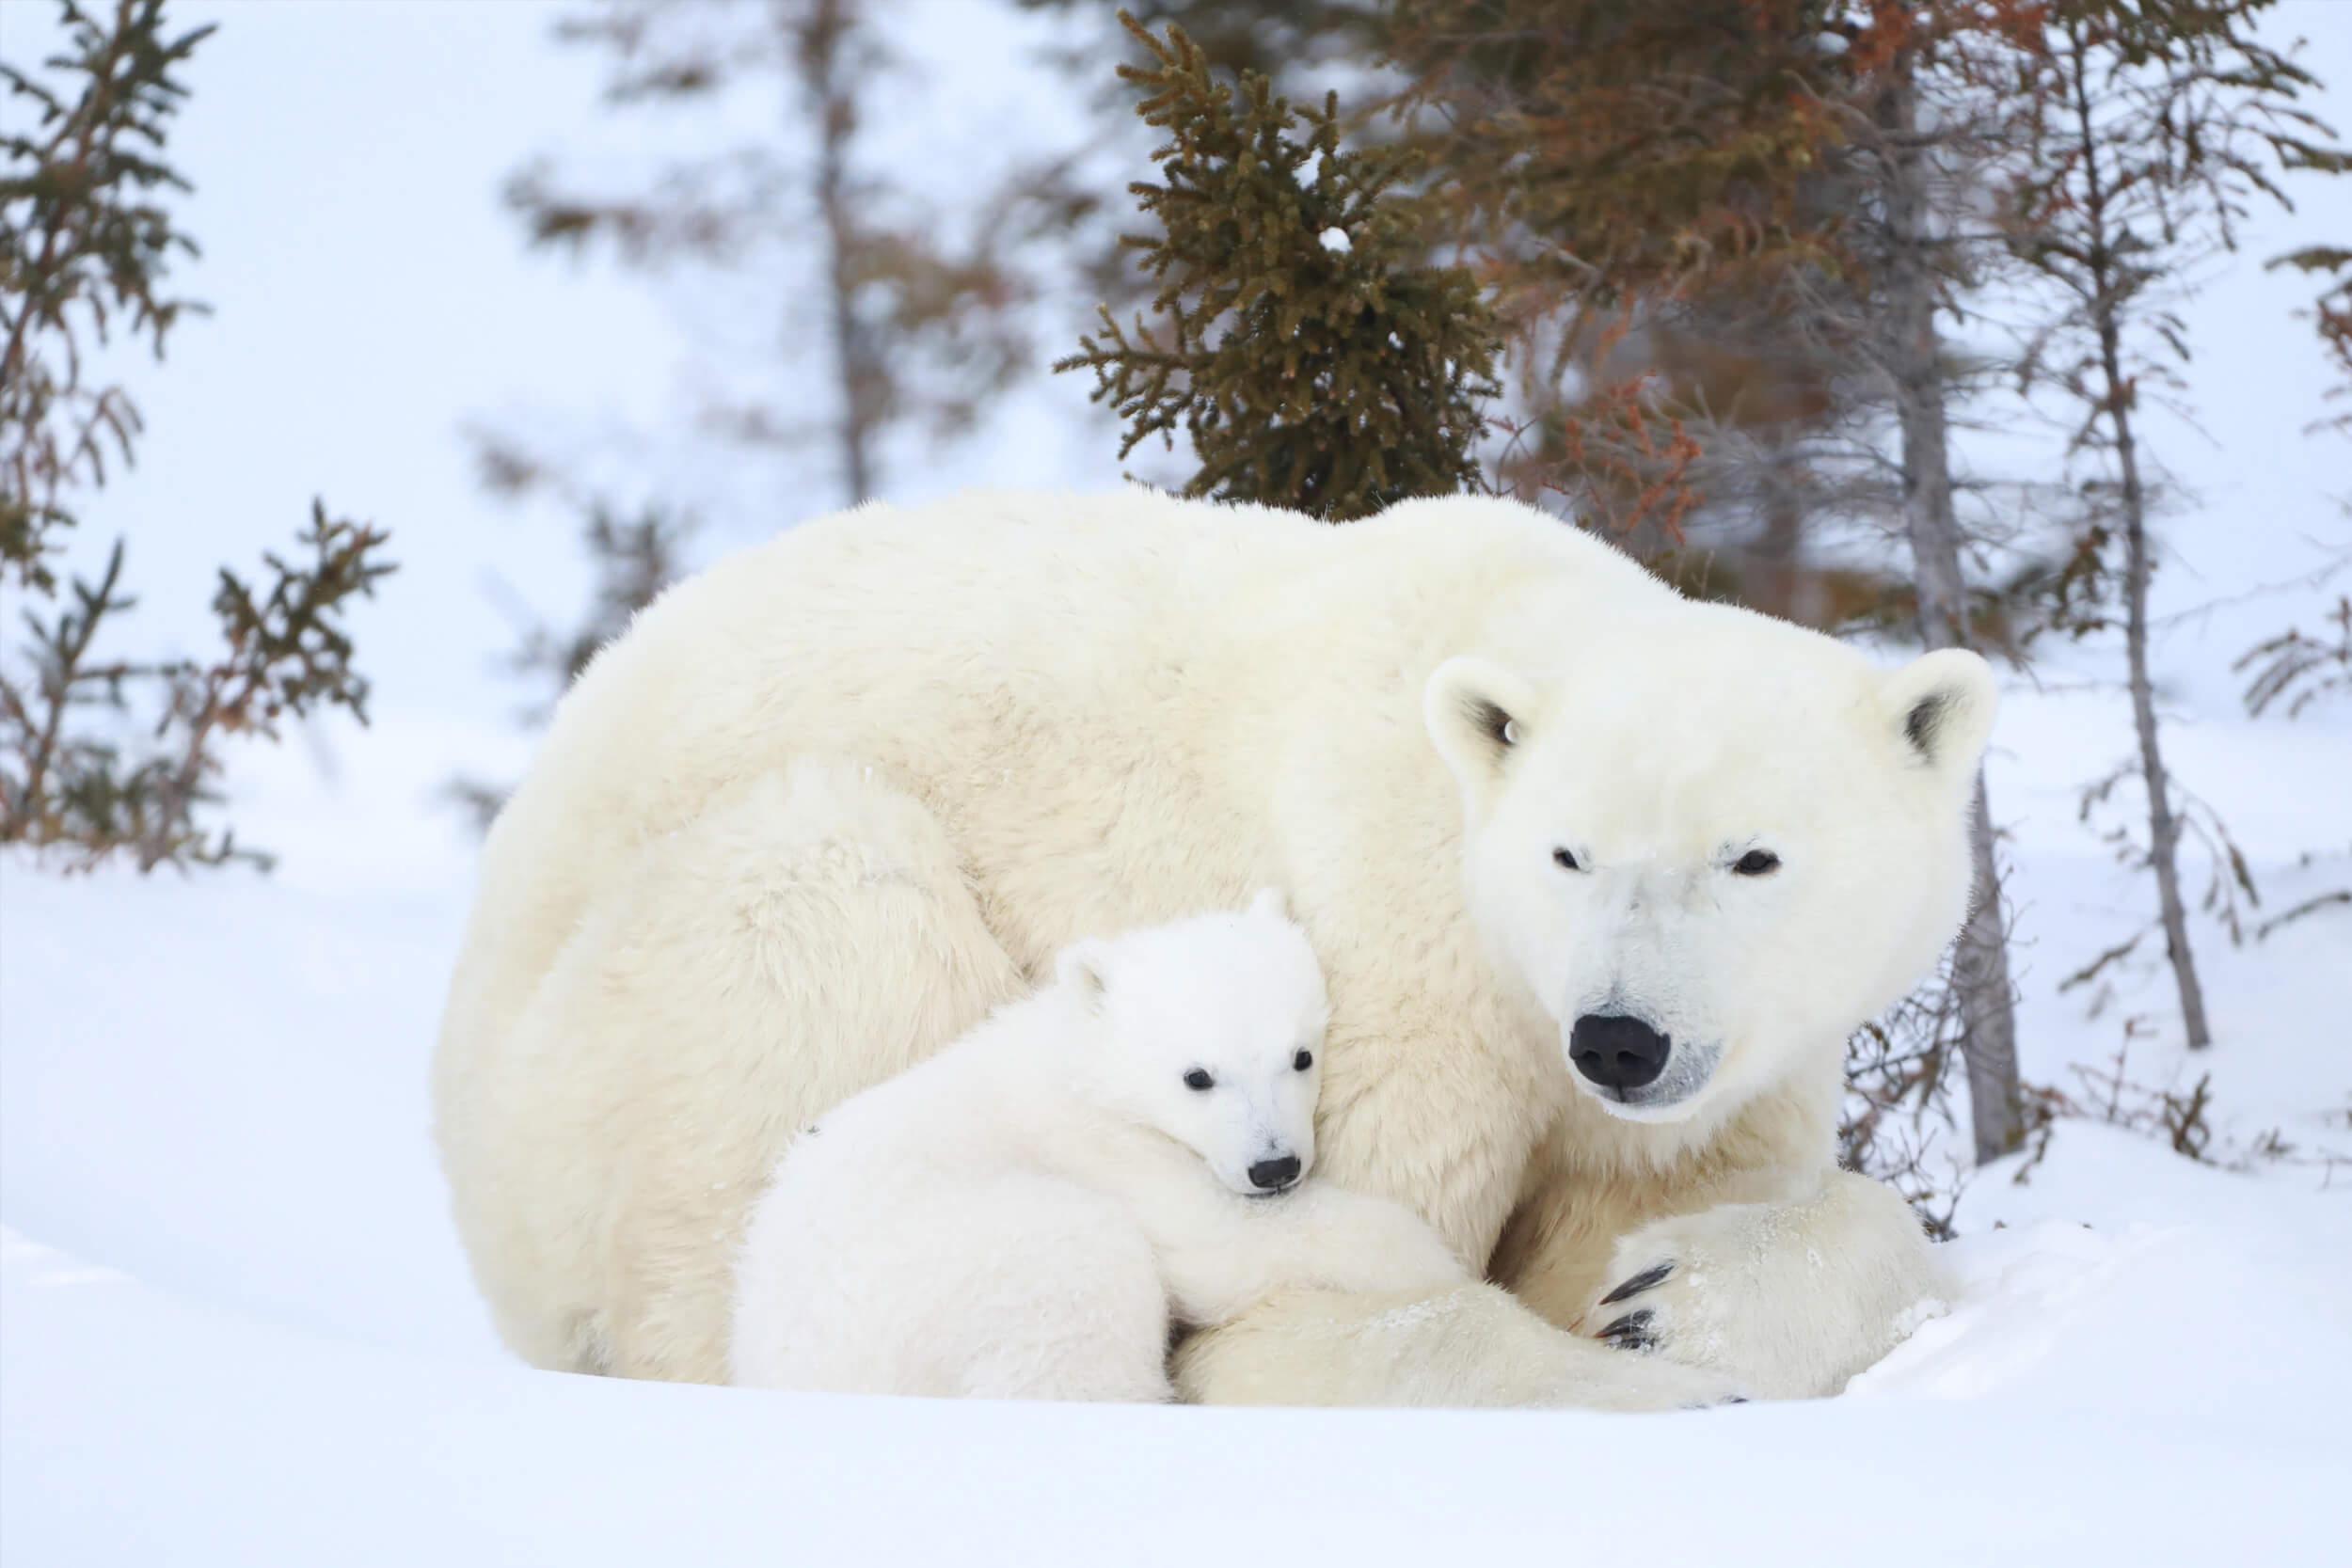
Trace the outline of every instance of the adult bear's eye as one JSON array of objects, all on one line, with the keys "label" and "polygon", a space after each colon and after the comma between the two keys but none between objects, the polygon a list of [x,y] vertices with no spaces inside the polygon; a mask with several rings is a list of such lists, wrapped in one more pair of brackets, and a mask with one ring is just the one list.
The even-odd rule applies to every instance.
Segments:
[{"label": "adult bear's eye", "polygon": [[1212,1088],[1215,1081],[1212,1075],[1206,1070],[1196,1069],[1186,1073],[1183,1081],[1186,1086],[1196,1091],[1206,1091]]},{"label": "adult bear's eye", "polygon": [[1311,1051],[1301,1049],[1296,1053],[1294,1060],[1294,1069],[1302,1072],[1307,1070],[1313,1065],[1313,1057]]},{"label": "adult bear's eye", "polygon": [[1568,848],[1561,847],[1554,850],[1553,857],[1555,863],[1563,868],[1569,871],[1580,871],[1583,869],[1577,857]]},{"label": "adult bear's eye", "polygon": [[1778,855],[1764,849],[1754,849],[1742,856],[1731,868],[1736,874],[1751,877],[1763,876],[1776,869],[1781,863]]}]

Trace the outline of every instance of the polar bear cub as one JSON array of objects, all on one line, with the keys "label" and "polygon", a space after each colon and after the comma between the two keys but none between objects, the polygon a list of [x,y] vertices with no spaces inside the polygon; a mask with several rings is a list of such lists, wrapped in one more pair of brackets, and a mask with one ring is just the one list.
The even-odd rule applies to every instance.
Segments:
[{"label": "polar bear cub", "polygon": [[1299,1285],[1359,1292],[1432,1289],[1469,1277],[1434,1231],[1402,1206],[1305,1180],[1314,1162],[1313,1120],[1327,1006],[1321,972],[1305,937],[1270,889],[1247,909],[1077,943],[1059,955],[1053,982],[997,1013],[927,1062],[842,1104],[793,1144],[752,1213],[737,1268],[732,1370],[737,1385],[834,1391],[1077,1400],[1161,1401],[1173,1397],[1164,1366],[1172,1324],[1216,1325],[1277,1287]]}]

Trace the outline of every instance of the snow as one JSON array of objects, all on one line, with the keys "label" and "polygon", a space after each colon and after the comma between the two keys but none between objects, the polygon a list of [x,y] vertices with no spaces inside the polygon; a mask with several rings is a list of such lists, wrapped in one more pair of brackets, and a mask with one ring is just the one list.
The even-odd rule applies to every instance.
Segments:
[{"label": "snow", "polygon": [[1335,226],[1325,229],[1318,234],[1318,241],[1321,246],[1327,251],[1339,254],[1345,254],[1352,251],[1352,241],[1344,230]]},{"label": "snow", "polygon": [[[2149,920],[2155,905],[2149,874],[2116,862],[2078,819],[2078,789],[2130,752],[2128,706],[2112,689],[2008,692],[1988,765],[1989,789],[2011,861],[2022,1072],[2028,1081],[2058,1086],[2080,1101],[2090,1091],[2077,1067],[2106,1072],[2125,1047],[2124,1077],[2134,1084],[2185,1094],[2206,1072],[2214,1078],[2216,1158],[2242,1156],[2273,1130],[2296,1148],[2287,1169],[2315,1184],[2327,1179],[2326,1156],[2335,1156],[2334,1188],[2352,1195],[2352,909],[2328,910],[2256,939],[2259,922],[2327,889],[2352,886],[2352,713],[2339,709],[2290,724],[2169,704],[2162,739],[2179,783],[2214,806],[2245,853],[2262,896],[2235,947],[2216,921],[2193,914],[2190,933],[2217,1043],[2204,1053],[2185,1050],[2159,936],[2152,934],[2122,970],[2116,999],[2101,1019],[2086,1020],[2087,992],[2059,993],[2058,983]],[[2182,859],[2185,895],[2201,898],[2210,869],[2202,850],[2185,847]],[[2133,786],[2095,824],[2128,822],[2145,798]]]},{"label": "snow", "polygon": [[2195,1165],[2154,1142],[2112,1127],[2070,1124],[2021,1184],[2018,1157],[1984,1172],[1964,1196],[1948,1255],[1966,1288],[1960,1301],[1848,1387],[1848,1401],[1904,1396],[1973,1402],[2052,1400],[2087,1410],[2106,1406],[2113,1419],[2137,1426],[2153,1400],[2226,1426],[2237,1422],[2307,1434],[2314,1454],[2346,1452],[2344,1438],[2327,1439],[2352,1390],[2352,1293],[2345,1291],[2352,1248],[2352,1206],[2336,1195],[2278,1190],[2262,1180]]},{"label": "snow", "polygon": [[[1840,1400],[1634,1418],[1565,1412],[1317,1412],[994,1404],[781,1395],[557,1376],[319,1334],[127,1278],[9,1234],[0,1251],[1,1554],[10,1562],[413,1563],[457,1551],[481,1561],[662,1562],[688,1546],[702,1562],[1200,1563],[1234,1550],[1392,1563],[1546,1549],[1663,1560],[1811,1561],[1857,1542],[1899,1543],[1902,1561],[2321,1560],[2339,1525],[2327,1498],[2345,1473],[2341,1403],[2352,1375],[2342,1279],[2312,1295],[2264,1288],[2273,1278],[2317,1286],[2325,1268],[2279,1271],[2267,1239],[2234,1239],[2228,1223],[2259,1209],[2204,1191],[2195,1224],[2102,1235],[2056,1219],[1964,1243],[1970,1294]],[[2160,1152],[2116,1133],[2086,1141],[2101,1177],[2135,1186]],[[2301,1239],[2347,1250],[2340,1212]]]},{"label": "snow", "polygon": [[[632,1384],[526,1370],[498,1347],[451,1231],[427,1132],[426,1062],[465,900],[462,879],[427,894],[406,878],[56,878],[0,861],[0,1561],[411,1564],[432,1554],[594,1563],[663,1560],[688,1541],[704,1562],[1197,1562],[1237,1549],[1399,1561],[1547,1546],[1682,1560],[1810,1561],[1867,1541],[1919,1564],[2015,1557],[2161,1562],[2250,1557],[2320,1560],[2340,1538],[2330,1498],[2352,1469],[2352,1169],[2261,1162],[2250,1176],[2187,1162],[2153,1139],[2092,1122],[2061,1122],[2046,1148],[1975,1175],[1948,1254],[1966,1289],[1839,1399],[1632,1418],[1574,1412],[1336,1412],[1021,1406],[829,1398]],[[2208,955],[2217,1015],[2234,1026],[2210,1053],[2224,1122],[2241,1143],[2283,1121],[2296,1140],[2349,1146],[2342,1029],[2346,920]],[[2006,740],[2027,938],[2058,949],[2026,985],[2029,1076],[2108,1052],[2117,1026],[2047,997],[2049,974],[2137,908],[2085,837],[2043,833],[2019,743],[2081,721],[2024,701]],[[2345,760],[2344,733],[2266,727],[2233,736],[2242,807],[2301,791]],[[2158,1029],[2133,1062],[2159,1079],[2170,1064]],[[2306,825],[2250,810],[2289,847]]]}]

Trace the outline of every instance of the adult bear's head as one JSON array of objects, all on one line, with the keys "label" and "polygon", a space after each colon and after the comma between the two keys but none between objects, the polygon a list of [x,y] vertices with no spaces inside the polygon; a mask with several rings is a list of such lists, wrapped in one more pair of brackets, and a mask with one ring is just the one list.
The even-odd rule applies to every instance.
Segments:
[{"label": "adult bear's head", "polygon": [[1964,918],[1972,881],[1966,834],[1975,775],[1997,702],[1985,661],[1961,650],[1931,653],[1890,673],[1826,638],[1735,609],[1672,602],[1577,629],[1575,662],[1549,669],[1477,654],[1450,658],[1432,673],[1423,695],[1428,732],[1459,784],[1465,806],[1464,870],[1470,905],[1489,948],[1555,1020],[1572,1081],[1620,1118],[1676,1122],[1738,1107],[1805,1062],[1818,1063],[1918,979]]}]

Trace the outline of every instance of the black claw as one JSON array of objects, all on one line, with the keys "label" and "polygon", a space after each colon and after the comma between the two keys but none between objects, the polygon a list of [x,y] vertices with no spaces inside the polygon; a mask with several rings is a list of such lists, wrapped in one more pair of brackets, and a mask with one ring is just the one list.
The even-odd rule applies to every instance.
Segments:
[{"label": "black claw", "polygon": [[1597,1337],[1623,1350],[1645,1351],[1656,1348],[1657,1338],[1647,1331],[1655,1314],[1650,1309],[1642,1309],[1618,1317],[1600,1330]]},{"label": "black claw", "polygon": [[1674,1266],[1671,1260],[1656,1265],[1627,1279],[1600,1299],[1599,1305],[1611,1305],[1657,1286],[1669,1276]]}]

